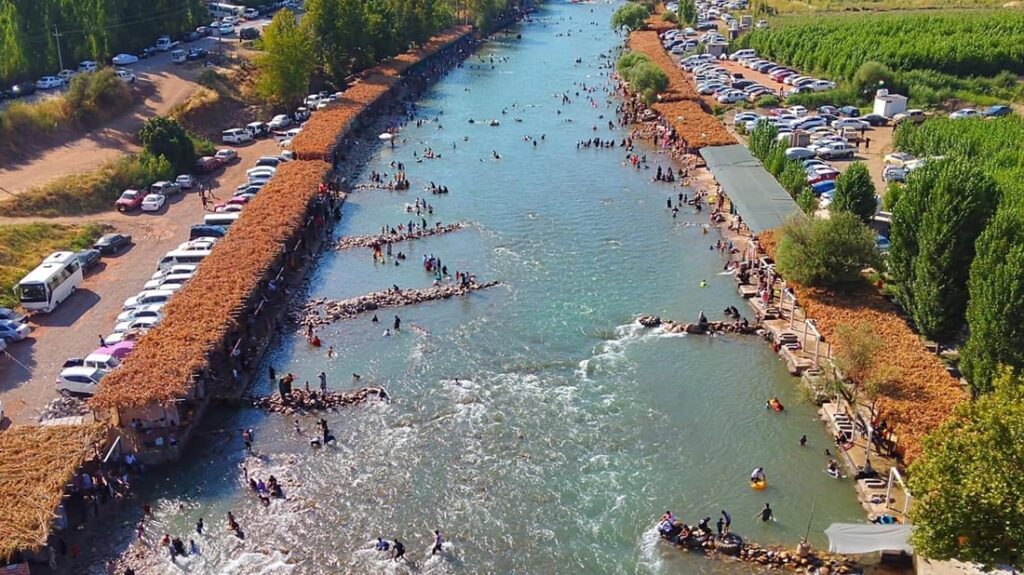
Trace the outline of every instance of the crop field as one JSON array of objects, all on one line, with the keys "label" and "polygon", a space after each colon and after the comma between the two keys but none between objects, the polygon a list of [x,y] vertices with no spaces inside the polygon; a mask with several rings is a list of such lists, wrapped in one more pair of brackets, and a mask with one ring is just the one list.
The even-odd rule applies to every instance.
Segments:
[{"label": "crop field", "polygon": [[1005,4],[1005,0],[938,0],[768,0],[767,4],[780,13],[823,12],[864,11],[886,11],[916,9],[961,8],[999,7]]},{"label": "crop field", "polygon": [[962,77],[975,76],[992,77],[1003,71],[1024,74],[1024,10],[973,10],[969,11],[913,12],[887,14],[841,14],[823,18],[816,16],[788,16],[772,20],[772,28],[754,31],[739,41],[743,46],[757,49],[760,54],[799,68],[805,72],[824,75],[832,79],[852,79],[858,68],[866,61],[879,62],[898,72],[926,70]]}]

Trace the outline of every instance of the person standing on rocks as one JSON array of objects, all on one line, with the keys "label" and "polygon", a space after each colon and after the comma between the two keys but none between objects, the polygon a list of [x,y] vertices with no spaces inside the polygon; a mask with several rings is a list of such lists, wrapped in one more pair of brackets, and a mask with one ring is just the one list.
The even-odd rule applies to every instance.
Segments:
[{"label": "person standing on rocks", "polygon": [[320,383],[320,390],[322,394],[326,394],[327,390],[326,375],[324,371],[321,371],[318,375]]},{"label": "person standing on rocks", "polygon": [[723,535],[728,535],[730,531],[731,523],[731,515],[724,510],[722,510],[721,513],[722,520],[724,521],[723,526],[724,527],[723,531]]}]

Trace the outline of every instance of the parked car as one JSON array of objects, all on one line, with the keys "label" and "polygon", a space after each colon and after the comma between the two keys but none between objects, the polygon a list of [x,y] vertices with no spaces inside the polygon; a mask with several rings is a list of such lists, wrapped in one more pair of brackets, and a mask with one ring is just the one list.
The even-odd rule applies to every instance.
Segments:
[{"label": "parked car", "polygon": [[852,158],[858,149],[854,146],[848,143],[838,142],[833,142],[817,150],[817,155],[822,158],[828,159],[843,158]]},{"label": "parked car", "polygon": [[982,116],[981,112],[975,109],[971,108],[965,108],[952,112],[949,116],[950,119],[977,118]]},{"label": "parked car", "polygon": [[70,83],[71,79],[78,73],[75,70],[65,69],[58,72],[57,76],[61,79],[66,83]]},{"label": "parked car", "polygon": [[197,181],[195,177],[191,175],[187,174],[183,174],[176,177],[175,182],[180,189],[191,189],[196,185]]},{"label": "parked car", "polygon": [[157,54],[157,50],[153,47],[147,47],[141,49],[137,55],[138,59],[147,59]]},{"label": "parked car", "polygon": [[0,319],[9,320],[21,323],[27,322],[28,316],[9,308],[0,307]]},{"label": "parked car", "polygon": [[223,36],[227,36],[234,35],[235,31],[235,27],[230,24],[221,24],[217,29],[219,35]]},{"label": "parked car", "polygon": [[906,168],[900,166],[890,165],[886,165],[883,169],[882,178],[884,182],[905,182],[908,172]]},{"label": "parked car", "polygon": [[123,306],[123,310],[127,310],[146,305],[156,303],[164,303],[170,300],[175,292],[168,290],[161,290],[144,290],[133,296],[125,300]]},{"label": "parked car", "polygon": [[157,194],[168,197],[176,195],[181,193],[181,188],[177,183],[166,181],[158,181],[150,186],[150,195]]},{"label": "parked car", "polygon": [[62,87],[66,82],[58,76],[44,76],[35,82],[35,88],[42,90]]},{"label": "parked car", "polygon": [[86,249],[76,253],[76,255],[83,271],[88,270],[97,265],[101,258],[101,252],[97,249]]},{"label": "parked car", "polygon": [[77,69],[78,73],[86,73],[95,72],[98,68],[98,64],[94,61],[87,60],[79,63],[79,64]]},{"label": "parked car", "polygon": [[28,324],[9,320],[0,320],[0,338],[6,343],[10,343],[23,340],[30,334],[31,328]]},{"label": "parked car", "polygon": [[217,150],[215,157],[219,159],[223,164],[233,163],[238,159],[238,155],[236,150],[229,148],[222,148]]},{"label": "parked car", "polygon": [[222,132],[222,141],[226,143],[232,143],[236,144],[250,141],[253,139],[251,134],[244,129],[238,128],[232,128]]},{"label": "parked car", "polygon": [[871,129],[871,125],[867,122],[857,118],[844,118],[833,121],[832,125],[833,128],[838,130],[842,129],[861,130]]},{"label": "parked car", "polygon": [[62,370],[57,378],[56,387],[59,394],[65,397],[76,396],[89,396],[94,395],[99,384],[107,372],[93,367],[70,367]]},{"label": "parked car", "polygon": [[199,224],[191,226],[189,238],[192,240],[203,237],[209,237],[220,238],[225,236],[228,229],[222,226]]},{"label": "parked car", "polygon": [[883,158],[884,164],[891,165],[898,167],[903,167],[906,163],[916,159],[914,155],[904,152],[893,152],[884,156]]},{"label": "parked car", "polygon": [[28,96],[36,92],[36,86],[32,83],[27,82],[23,83],[17,84],[4,92],[5,97],[12,99],[15,99]]},{"label": "parked car", "polygon": [[805,147],[790,147],[784,151],[786,158],[794,160],[799,160],[811,158],[816,155],[814,151]]},{"label": "parked car", "polygon": [[208,53],[206,49],[198,47],[193,47],[188,50],[186,54],[186,61],[196,61],[201,60],[207,57]]},{"label": "parked car", "polygon": [[162,310],[166,305],[166,303],[157,303],[140,306],[120,313],[116,318],[116,323],[131,321],[137,318],[146,317],[162,317]]},{"label": "parked car", "polygon": [[989,117],[1003,117],[1011,114],[1013,109],[1008,106],[1004,105],[994,105],[989,107],[983,112],[984,116]]},{"label": "parked car", "polygon": [[864,116],[859,119],[866,122],[872,127],[885,126],[889,123],[889,118],[878,114],[869,114]]},{"label": "parked car", "polygon": [[252,40],[256,39],[260,37],[260,32],[257,28],[253,27],[244,27],[239,30],[239,38],[243,40]]},{"label": "parked car", "polygon": [[918,123],[925,121],[926,117],[923,111],[919,109],[910,109],[905,112],[899,113],[893,116],[893,121],[897,124],[907,121]]},{"label": "parked car", "polygon": [[245,129],[255,138],[265,137],[271,134],[270,126],[266,123],[262,122],[253,122],[246,125]]},{"label": "parked car", "polygon": [[146,196],[143,200],[141,206],[141,211],[151,212],[158,211],[165,205],[167,197],[161,194],[155,193]]},{"label": "parked car", "polygon": [[268,126],[273,130],[277,130],[282,129],[292,124],[291,118],[288,115],[280,114],[275,116],[268,122]]},{"label": "parked car", "polygon": [[128,70],[123,69],[119,69],[114,72],[118,78],[127,83],[134,83],[137,79],[135,74]]},{"label": "parked car", "polygon": [[207,174],[216,170],[223,166],[223,162],[221,159],[214,156],[203,156],[196,161],[195,168],[196,173]]},{"label": "parked car", "polygon": [[103,235],[93,244],[93,248],[99,250],[104,255],[110,255],[118,252],[132,244],[132,237],[129,235],[117,233]]},{"label": "parked car", "polygon": [[181,273],[192,273],[198,268],[198,264],[175,264],[165,269],[160,269],[151,276],[151,279],[157,279],[165,277],[172,274]]},{"label": "parked car", "polygon": [[112,64],[116,66],[125,66],[137,63],[139,60],[138,56],[122,53],[115,56],[111,59]]},{"label": "parked car", "polygon": [[129,189],[124,191],[115,203],[115,208],[120,212],[130,211],[140,207],[143,200],[149,192],[145,191]]},{"label": "parked car", "polygon": [[113,329],[113,333],[122,333],[137,330],[149,329],[154,327],[159,324],[162,319],[162,316],[145,316],[143,317],[138,317],[131,320],[117,323]]}]

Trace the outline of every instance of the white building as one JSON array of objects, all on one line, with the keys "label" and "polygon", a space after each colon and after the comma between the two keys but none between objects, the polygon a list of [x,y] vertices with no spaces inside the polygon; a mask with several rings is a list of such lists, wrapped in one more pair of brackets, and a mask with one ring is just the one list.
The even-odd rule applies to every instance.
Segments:
[{"label": "white building", "polygon": [[908,98],[904,96],[896,94],[890,94],[887,89],[882,88],[877,91],[874,103],[873,113],[879,115],[891,118],[895,115],[906,111],[908,107]]}]

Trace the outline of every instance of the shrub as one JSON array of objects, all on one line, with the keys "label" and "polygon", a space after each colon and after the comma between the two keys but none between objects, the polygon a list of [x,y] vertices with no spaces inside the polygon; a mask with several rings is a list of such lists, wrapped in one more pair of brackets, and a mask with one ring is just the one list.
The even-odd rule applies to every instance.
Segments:
[{"label": "shrub", "polygon": [[679,19],[676,13],[671,11],[667,11],[662,14],[662,20],[668,22],[675,24],[679,24]]},{"label": "shrub", "polygon": [[840,212],[827,219],[814,219],[801,216],[789,219],[782,227],[777,248],[776,259],[779,270],[784,277],[804,286],[842,288],[860,280],[860,272],[867,267],[873,267],[877,262],[874,233],[855,216],[847,212]]},{"label": "shrub", "polygon": [[139,137],[147,154],[156,157],[165,157],[178,172],[188,172],[195,163],[196,155],[195,146],[188,132],[175,120],[158,116],[148,120],[139,133]]},{"label": "shrub", "polygon": [[846,171],[839,175],[837,179],[830,210],[834,213],[838,211],[847,211],[856,215],[865,223],[870,222],[877,208],[877,200],[873,182],[865,164],[861,162],[855,162],[848,167]]},{"label": "shrub", "polygon": [[616,66],[619,73],[628,84],[633,92],[639,94],[644,102],[649,105],[655,101],[658,93],[668,88],[669,80],[667,75],[645,55],[634,52],[628,52],[619,59]]},{"label": "shrub", "polygon": [[773,94],[770,94],[758,100],[758,105],[765,107],[775,107],[779,106],[781,102],[777,96]]},{"label": "shrub", "polygon": [[628,2],[616,10],[611,19],[611,26],[616,29],[626,28],[629,30],[637,30],[641,29],[645,26],[647,18],[650,12],[648,8],[640,4]]}]

